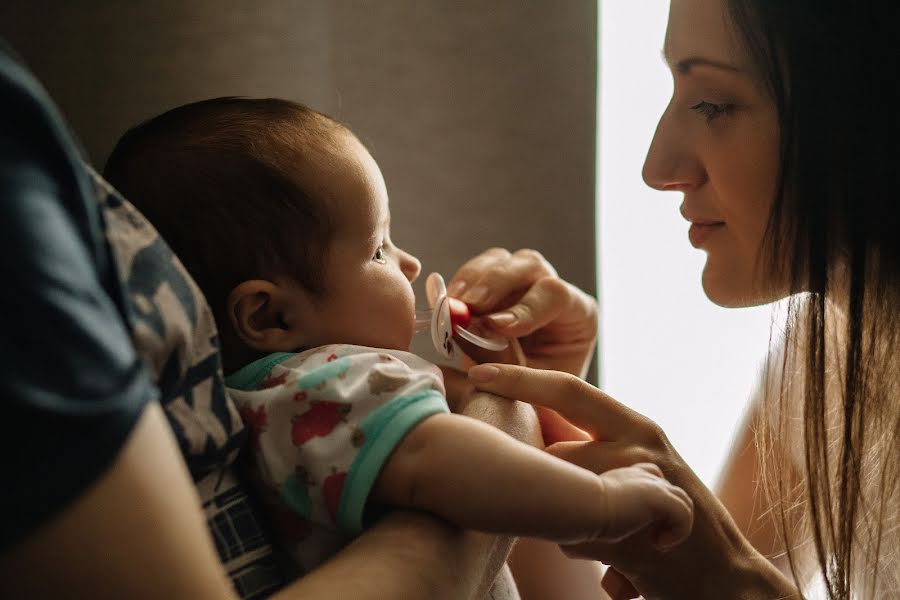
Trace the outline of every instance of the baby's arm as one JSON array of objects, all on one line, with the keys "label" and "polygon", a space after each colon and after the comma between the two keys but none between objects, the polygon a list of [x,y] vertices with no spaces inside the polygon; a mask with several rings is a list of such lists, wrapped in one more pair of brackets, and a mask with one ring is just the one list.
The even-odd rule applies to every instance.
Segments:
[{"label": "baby's arm", "polygon": [[[522,600],[542,600],[548,598],[564,598],[568,600],[600,600],[609,598],[601,586],[603,572],[597,562],[567,557],[559,545],[545,539],[518,537],[508,558],[508,563]],[[522,442],[543,449],[542,428],[533,406],[476,390],[466,374],[451,368],[442,369],[448,402],[453,408],[455,413],[477,418]]]},{"label": "baby's arm", "polygon": [[538,537],[566,544],[595,540],[617,541],[651,525],[670,530],[681,540],[690,530],[692,513],[690,502],[684,492],[665,481],[652,464],[613,470],[599,476],[526,445],[487,425],[461,415],[438,414],[427,418],[410,430],[385,464],[376,482],[371,499],[388,504],[427,510],[466,528],[517,536]]}]

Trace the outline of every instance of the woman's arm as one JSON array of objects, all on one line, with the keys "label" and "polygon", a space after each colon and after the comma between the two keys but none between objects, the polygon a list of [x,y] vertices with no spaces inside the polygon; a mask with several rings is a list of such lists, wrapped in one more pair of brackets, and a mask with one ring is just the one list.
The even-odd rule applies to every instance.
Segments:
[{"label": "woman's arm", "polygon": [[[668,479],[688,492],[694,503],[694,527],[687,541],[667,551],[656,547],[661,541],[653,535],[640,534],[616,544],[592,543],[569,547],[567,553],[612,564],[645,598],[799,598],[800,594],[793,584],[754,548],[741,533],[723,506],[675,452],[658,426],[579,379],[566,374],[498,364],[474,367],[469,373],[480,389],[508,397],[513,397],[556,410],[591,435],[593,441],[556,443],[547,449],[553,454],[599,473],[636,462],[651,462],[660,466]],[[616,594],[607,586],[613,598],[632,597]]]},{"label": "woman's arm", "polygon": [[[786,576],[793,579],[794,575],[777,522],[781,517],[777,500],[765,492],[762,480],[764,476],[759,455],[760,450],[756,439],[758,428],[770,426],[763,413],[761,396],[753,401],[736,437],[731,454],[727,460],[716,486],[717,495],[732,517],[742,533],[757,551],[765,556]],[[808,546],[794,551],[794,567],[800,585],[806,585],[816,573],[816,560]],[[771,451],[780,469],[790,469],[791,473],[781,473],[787,482],[803,481],[801,475],[790,460],[783,460],[789,450],[777,444]],[[798,517],[795,504],[788,502],[786,518],[788,528],[792,527]],[[778,487],[772,484],[772,493],[777,493]]]},{"label": "woman's arm", "polygon": [[761,488],[762,483],[757,445],[755,439],[754,429],[759,426],[760,410],[759,404],[754,402],[739,429],[731,453],[723,469],[716,486],[716,494],[735,522],[740,531],[757,550],[775,563],[783,572],[788,573],[786,561],[781,565],[778,560],[784,554],[784,546],[776,528],[771,506]]}]

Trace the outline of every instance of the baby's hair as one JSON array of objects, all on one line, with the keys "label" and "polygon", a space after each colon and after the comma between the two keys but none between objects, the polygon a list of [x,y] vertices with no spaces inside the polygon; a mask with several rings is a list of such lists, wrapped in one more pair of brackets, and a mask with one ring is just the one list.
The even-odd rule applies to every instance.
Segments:
[{"label": "baby's hair", "polygon": [[178,107],[131,128],[118,142],[106,164],[103,176],[148,218],[191,273],[209,302],[222,336],[223,355],[228,369],[230,345],[239,344],[226,313],[228,292],[244,280],[289,277],[318,298],[325,295],[325,264],[332,228],[325,203],[315,198],[308,175],[327,159],[321,150],[333,146],[335,136],[346,129],[336,121],[301,104],[285,100],[222,97]]}]

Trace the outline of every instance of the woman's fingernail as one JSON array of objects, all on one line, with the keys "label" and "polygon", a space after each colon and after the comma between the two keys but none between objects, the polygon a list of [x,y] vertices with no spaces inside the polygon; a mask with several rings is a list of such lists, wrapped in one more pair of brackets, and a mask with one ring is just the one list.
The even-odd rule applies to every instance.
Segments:
[{"label": "woman's fingernail", "polygon": [[514,313],[510,312],[501,312],[486,317],[494,324],[501,327],[507,327],[513,324],[517,321],[517,317]]},{"label": "woman's fingernail", "polygon": [[451,283],[447,289],[447,295],[451,297],[457,298],[464,292],[467,287],[467,283],[463,280],[459,280]]},{"label": "woman's fingernail", "polygon": [[499,370],[496,366],[488,365],[478,365],[469,369],[468,376],[470,380],[481,383],[487,382],[495,378],[499,374]]},{"label": "woman's fingernail", "polygon": [[489,291],[487,287],[483,285],[479,285],[467,291],[459,298],[467,304],[477,304],[486,299],[489,294]]}]

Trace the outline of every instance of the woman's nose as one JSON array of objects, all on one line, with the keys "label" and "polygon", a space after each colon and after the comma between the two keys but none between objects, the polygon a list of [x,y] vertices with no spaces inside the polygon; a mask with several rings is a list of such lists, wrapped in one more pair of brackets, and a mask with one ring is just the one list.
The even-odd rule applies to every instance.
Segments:
[{"label": "woman's nose", "polygon": [[411,283],[415,281],[421,271],[421,262],[414,256],[400,249],[400,266],[401,270],[410,282]]},{"label": "woman's nose", "polygon": [[673,123],[668,108],[661,118],[648,151],[642,171],[643,180],[649,187],[662,191],[686,191],[700,186],[705,180],[705,172],[701,162],[691,147],[689,137],[678,131]]}]

